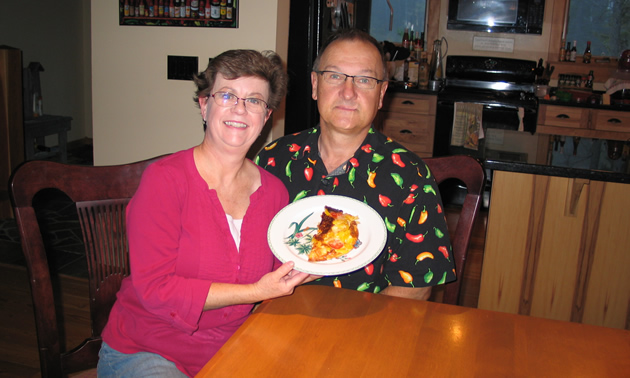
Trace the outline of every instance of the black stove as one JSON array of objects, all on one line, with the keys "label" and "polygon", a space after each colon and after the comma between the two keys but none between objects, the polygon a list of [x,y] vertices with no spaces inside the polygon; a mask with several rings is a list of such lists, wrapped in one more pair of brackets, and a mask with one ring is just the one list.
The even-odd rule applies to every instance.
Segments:
[{"label": "black stove", "polygon": [[538,102],[535,92],[535,85],[537,66],[535,61],[504,58],[469,56],[447,56],[445,67],[445,81],[442,89],[438,94],[438,101],[434,149],[434,156],[465,154],[483,158],[484,148],[484,140],[479,140],[479,150],[469,150],[450,145],[455,108],[455,103],[471,103],[483,105],[482,121],[483,129],[493,128],[534,133],[536,129]]}]

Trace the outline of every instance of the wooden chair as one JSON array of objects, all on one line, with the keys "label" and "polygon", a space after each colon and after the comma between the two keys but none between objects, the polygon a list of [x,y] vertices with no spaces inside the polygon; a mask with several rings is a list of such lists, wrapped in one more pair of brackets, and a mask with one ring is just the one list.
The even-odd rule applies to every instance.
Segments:
[{"label": "wooden chair", "polygon": [[[128,253],[125,224],[125,207],[136,190],[143,172],[147,166],[158,158],[124,165],[98,167],[71,165],[45,161],[30,161],[23,164],[14,171],[9,183],[9,189],[31,286],[42,377],[60,377],[67,374],[96,367],[101,343],[100,335],[105,325],[123,278],[129,274]],[[60,331],[55,300],[44,242],[33,205],[33,199],[38,192],[50,188],[58,189],[66,194],[76,205],[83,235],[89,275],[89,288],[91,323],[91,333],[82,344],[69,351],[61,350],[64,336]]]},{"label": "wooden chair", "polygon": [[430,169],[438,185],[449,179],[455,179],[462,182],[467,189],[467,191],[454,233],[451,233],[451,241],[453,249],[453,257],[458,275],[457,281],[444,285],[443,303],[458,305],[459,297],[468,248],[470,241],[473,227],[481,205],[482,195],[485,182],[485,174],[483,168],[479,162],[470,156],[452,156],[423,159]]}]

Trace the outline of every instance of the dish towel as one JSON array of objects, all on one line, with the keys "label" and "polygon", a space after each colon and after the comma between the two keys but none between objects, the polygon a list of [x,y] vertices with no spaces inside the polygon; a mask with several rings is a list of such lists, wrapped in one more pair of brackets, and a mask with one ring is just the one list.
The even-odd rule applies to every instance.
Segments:
[{"label": "dish towel", "polygon": [[484,137],[482,122],[483,104],[455,102],[454,107],[454,113],[451,140],[451,145],[456,146],[462,146],[469,149],[478,150],[479,144],[479,140]]}]

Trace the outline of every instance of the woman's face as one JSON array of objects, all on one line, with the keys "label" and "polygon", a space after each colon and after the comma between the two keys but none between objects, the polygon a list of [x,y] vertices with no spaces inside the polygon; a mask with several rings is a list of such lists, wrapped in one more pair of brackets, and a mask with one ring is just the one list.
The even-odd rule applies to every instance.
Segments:
[{"label": "woman's face", "polygon": [[[267,101],[269,94],[269,85],[266,80],[256,77],[241,77],[233,80],[229,80],[219,73],[216,77],[210,97],[199,99],[202,116],[207,121],[206,138],[210,138],[212,142],[228,147],[249,149],[260,134],[265,123],[271,114],[271,110],[263,106],[261,111],[257,112],[252,100],[247,105],[243,99],[255,99]],[[223,99],[230,96],[226,94],[231,94],[239,98],[236,105],[231,105],[231,101],[226,101],[226,106],[219,105],[212,96],[213,94],[218,99]],[[216,93],[223,91],[223,95]]]}]

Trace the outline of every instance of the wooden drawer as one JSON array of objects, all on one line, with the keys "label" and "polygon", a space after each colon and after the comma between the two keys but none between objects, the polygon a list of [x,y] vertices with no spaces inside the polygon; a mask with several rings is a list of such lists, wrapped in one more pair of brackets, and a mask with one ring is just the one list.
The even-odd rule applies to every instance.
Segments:
[{"label": "wooden drawer", "polygon": [[394,93],[392,94],[386,94],[384,102],[383,111],[398,113],[423,114],[436,115],[437,96],[416,94]]},{"label": "wooden drawer", "polygon": [[394,116],[391,115],[383,121],[383,133],[404,146],[421,157],[432,157],[434,134],[435,116],[416,116],[401,114]]},{"label": "wooden drawer", "polygon": [[599,130],[622,132],[630,132],[630,112],[625,112],[605,110],[592,110],[593,114],[592,117],[592,121],[594,125],[594,129]]},{"label": "wooden drawer", "polygon": [[540,108],[538,123],[547,126],[555,126],[573,128],[588,128],[589,120],[589,109],[576,107],[550,106],[542,105]]}]

